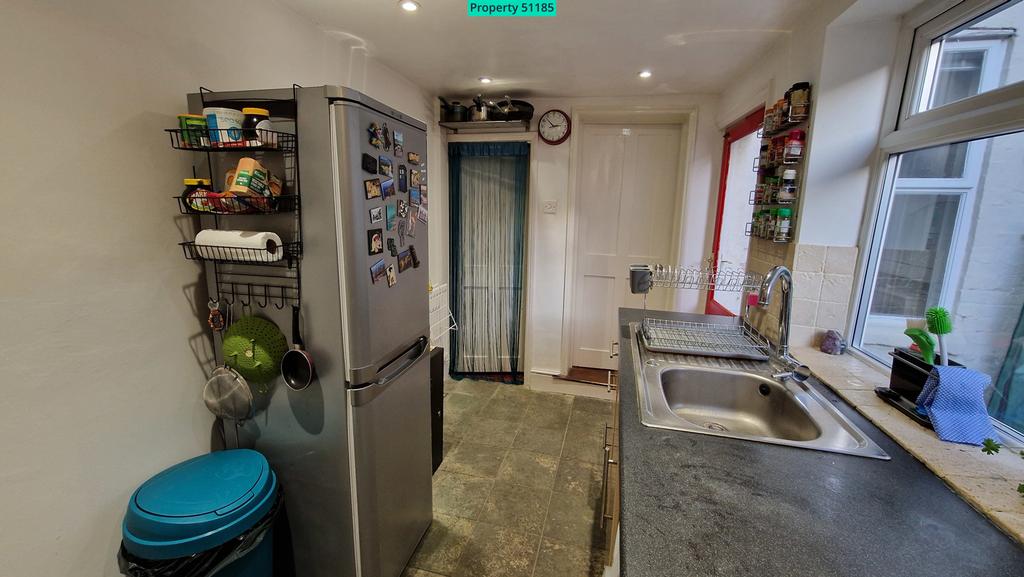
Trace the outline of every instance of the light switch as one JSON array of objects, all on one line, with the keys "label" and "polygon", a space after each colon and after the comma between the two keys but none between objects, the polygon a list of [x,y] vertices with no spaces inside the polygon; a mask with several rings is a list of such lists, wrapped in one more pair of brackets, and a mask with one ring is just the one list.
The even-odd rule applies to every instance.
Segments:
[{"label": "light switch", "polygon": [[558,204],[556,200],[547,200],[543,202],[543,212],[547,214],[556,214]]}]

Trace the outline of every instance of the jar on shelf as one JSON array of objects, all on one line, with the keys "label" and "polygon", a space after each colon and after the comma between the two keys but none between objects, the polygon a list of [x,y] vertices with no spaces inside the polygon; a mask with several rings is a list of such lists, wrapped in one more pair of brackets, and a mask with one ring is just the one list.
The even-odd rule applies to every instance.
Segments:
[{"label": "jar on shelf", "polygon": [[809,116],[810,96],[811,85],[807,82],[800,82],[793,85],[788,92],[790,105],[790,119],[801,120]]},{"label": "jar on shelf", "polygon": [[785,169],[783,173],[777,196],[777,202],[782,203],[791,203],[797,199],[797,171],[794,169]]},{"label": "jar on shelf", "polygon": [[792,222],[792,209],[783,207],[777,209],[774,234],[774,240],[780,242],[789,241]]},{"label": "jar on shelf", "polygon": [[804,146],[806,135],[805,131],[799,129],[795,129],[790,131],[785,137],[783,153],[783,162],[788,163],[795,163],[802,159],[804,150]]}]

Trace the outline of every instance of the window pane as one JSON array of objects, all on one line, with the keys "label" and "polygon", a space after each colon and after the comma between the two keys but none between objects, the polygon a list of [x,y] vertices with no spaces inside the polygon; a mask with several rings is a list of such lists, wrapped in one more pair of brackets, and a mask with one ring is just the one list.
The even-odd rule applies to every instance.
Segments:
[{"label": "window pane", "polygon": [[910,152],[903,154],[899,167],[899,178],[962,178],[964,173],[968,143],[958,143],[951,145],[934,147]]},{"label": "window pane", "polygon": [[922,112],[1024,80],[1024,44],[1016,40],[1018,29],[1024,28],[1024,0],[1013,0],[933,40],[921,61],[913,112]]},{"label": "window pane", "polygon": [[868,250],[870,275],[865,279],[865,294],[853,340],[855,346],[889,365],[888,351],[912,344],[904,334],[907,319],[923,317],[927,307],[943,306],[952,313],[954,330],[945,341],[952,359],[991,376],[995,386],[990,406],[993,415],[1024,427],[1024,366],[1024,329],[1017,326],[1024,309],[1024,180],[1021,176],[1024,141],[1024,132],[901,154],[890,159],[897,164],[896,177],[889,180],[880,211],[881,221]]}]

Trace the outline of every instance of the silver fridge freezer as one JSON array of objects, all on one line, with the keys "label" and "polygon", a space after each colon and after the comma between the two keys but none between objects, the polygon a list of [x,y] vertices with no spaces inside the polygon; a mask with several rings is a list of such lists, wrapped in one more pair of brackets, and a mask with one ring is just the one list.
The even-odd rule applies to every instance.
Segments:
[{"label": "silver fridge freezer", "polygon": [[[196,113],[203,105],[232,106],[293,99],[295,120],[292,127],[275,118],[275,127],[297,132],[297,167],[301,207],[301,296],[304,341],[315,360],[318,379],[309,388],[294,392],[278,381],[270,390],[255,418],[241,426],[239,444],[264,452],[282,481],[298,577],[399,577],[432,519],[431,467],[426,188],[426,125],[347,87],[320,87],[190,95],[190,109]],[[256,311],[287,328],[287,312],[270,307]]]}]

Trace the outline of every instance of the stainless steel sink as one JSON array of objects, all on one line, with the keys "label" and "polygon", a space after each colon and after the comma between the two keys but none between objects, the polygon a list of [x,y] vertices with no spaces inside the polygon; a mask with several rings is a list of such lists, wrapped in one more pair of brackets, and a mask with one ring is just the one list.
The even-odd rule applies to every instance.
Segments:
[{"label": "stainless steel sink", "polygon": [[[785,368],[779,363],[654,353],[645,350],[634,337],[631,341],[642,424],[651,427],[883,459],[889,459],[888,455],[844,416],[807,382],[801,383],[791,379],[778,380],[771,377]],[[636,337],[637,325],[630,327]]]}]

